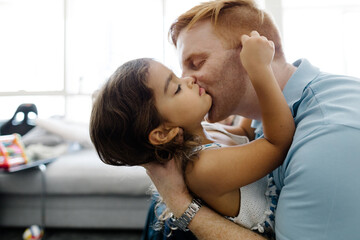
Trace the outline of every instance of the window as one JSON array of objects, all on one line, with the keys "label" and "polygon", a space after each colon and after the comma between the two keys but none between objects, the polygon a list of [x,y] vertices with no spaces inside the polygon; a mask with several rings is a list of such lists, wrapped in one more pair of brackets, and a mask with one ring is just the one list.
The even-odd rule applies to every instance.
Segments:
[{"label": "window", "polygon": [[[168,65],[177,74],[181,73],[174,47],[168,42],[168,28],[177,16],[202,1],[198,0],[184,0],[180,1],[166,0],[144,0],[132,1],[110,0],[0,0],[0,69],[0,77],[1,81],[0,94],[1,109],[0,120],[9,119],[21,103],[36,103],[40,116],[45,118],[54,115],[64,115],[70,119],[78,121],[88,121],[91,107],[91,94],[100,87],[116,68],[126,61],[141,57],[152,57]],[[302,1],[284,0],[257,0],[260,6],[269,10],[274,16],[282,32],[285,51],[290,62],[302,57],[307,58],[315,65],[325,71],[360,76],[360,70],[357,66],[357,58],[360,53],[360,30],[356,25],[360,20],[360,3],[355,0],[344,0],[340,2],[333,0]]]},{"label": "window", "polygon": [[131,59],[142,57],[151,57],[163,62],[169,61],[173,68],[179,69],[173,46],[168,41],[167,34],[170,23],[175,19],[177,15],[199,2],[192,0],[180,1],[150,0],[128,1],[108,0],[0,0],[0,30],[2,34],[0,41],[0,77],[2,85],[0,89],[0,99],[2,107],[0,114],[0,119],[9,119],[21,103],[33,103],[37,105],[40,117],[49,117],[53,115],[65,115],[70,119],[80,121],[88,121],[91,107],[91,94],[123,63]]},{"label": "window", "polygon": [[66,2],[66,38],[65,47],[66,51],[65,62],[66,62],[65,69],[66,114],[67,118],[88,121],[91,108],[91,94],[102,85],[107,78],[123,63],[131,59],[143,57],[150,57],[162,60],[163,48],[163,31],[162,2],[158,0],[146,1],[148,0],[134,1],[104,0],[72,0]]},{"label": "window", "polygon": [[36,0],[32,1],[16,0],[0,0],[0,29],[1,33],[0,44],[0,64],[1,68],[0,75],[1,82],[0,93],[0,100],[1,104],[0,119],[9,119],[15,111],[18,105],[25,102],[37,102],[40,110],[51,114],[63,114],[64,110],[59,96],[63,94],[64,64],[64,47],[63,43],[64,35],[64,22],[63,5],[61,1],[53,0]]},{"label": "window", "polygon": [[355,0],[345,0],[341,1],[327,0],[319,0],[315,1],[305,0],[300,1],[286,0],[282,0],[283,12],[282,21],[284,46],[288,61],[292,62],[299,58],[307,58],[310,62],[324,71],[333,73],[351,75],[360,77],[360,69],[358,66],[358,57],[360,53],[360,28],[357,26],[360,21],[360,2]]}]

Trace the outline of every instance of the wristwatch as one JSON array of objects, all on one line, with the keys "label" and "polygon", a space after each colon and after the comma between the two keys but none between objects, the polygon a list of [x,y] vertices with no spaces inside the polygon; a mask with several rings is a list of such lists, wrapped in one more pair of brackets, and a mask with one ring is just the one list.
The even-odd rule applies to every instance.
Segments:
[{"label": "wristwatch", "polygon": [[187,228],[190,222],[193,218],[197,212],[198,212],[202,205],[202,203],[200,199],[196,199],[194,198],[184,213],[178,218],[173,217],[172,219],[174,225],[183,231],[189,231],[189,229]]}]

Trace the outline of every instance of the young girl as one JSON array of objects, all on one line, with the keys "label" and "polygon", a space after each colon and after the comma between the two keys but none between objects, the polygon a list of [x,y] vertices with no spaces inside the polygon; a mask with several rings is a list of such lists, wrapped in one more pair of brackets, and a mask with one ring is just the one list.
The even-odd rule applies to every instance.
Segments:
[{"label": "young girl", "polygon": [[[249,36],[245,35],[241,36],[242,48],[239,56],[256,92],[261,109],[264,132],[264,137],[239,146],[233,136],[216,127],[213,137],[205,131],[202,123],[205,116],[211,107],[212,99],[193,77],[178,78],[167,68],[158,62],[150,59],[139,59],[128,62],[118,68],[101,90],[94,103],[91,116],[90,127],[91,138],[102,161],[114,165],[140,165],[152,162],[163,163],[174,158],[184,171],[185,180],[191,192],[203,200],[212,208],[221,214],[230,217],[234,217],[233,221],[261,232],[268,228],[272,229],[271,200],[265,193],[269,191],[265,176],[281,164],[291,143],[295,127],[291,113],[273,74],[271,67],[274,51],[274,44],[253,31]],[[236,132],[253,139],[253,132],[250,127],[250,120],[244,119]]]}]

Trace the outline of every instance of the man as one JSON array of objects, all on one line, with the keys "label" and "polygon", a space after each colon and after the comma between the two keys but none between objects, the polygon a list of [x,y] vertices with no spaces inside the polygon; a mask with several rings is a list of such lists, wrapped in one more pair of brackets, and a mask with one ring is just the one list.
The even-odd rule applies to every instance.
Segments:
[{"label": "man", "polygon": [[[360,239],[360,233],[353,228],[360,224],[360,210],[357,205],[360,199],[358,172],[360,168],[360,80],[352,77],[333,75],[321,72],[304,59],[291,64],[286,62],[277,28],[267,14],[257,8],[252,0],[222,0],[203,3],[180,16],[170,29],[172,40],[178,51],[184,76],[191,76],[212,96],[213,104],[208,116],[208,121],[215,122],[221,120],[232,114],[237,114],[254,120],[252,125],[257,138],[262,136],[260,113],[254,90],[247,75],[240,62],[239,53],[241,49],[240,37],[255,30],[275,43],[276,52],[272,66],[276,78],[290,107],[297,127],[292,145],[284,162],[273,174],[277,188],[281,190],[276,212],[275,227],[277,239]],[[185,219],[185,225],[200,239],[263,239],[262,237],[224,218],[205,206],[195,210],[187,209],[193,198],[188,192],[181,174],[172,161],[163,166],[155,165],[147,165],[147,171],[167,205],[178,219],[186,211],[191,213],[192,219]],[[188,239],[183,235],[177,239]]]}]

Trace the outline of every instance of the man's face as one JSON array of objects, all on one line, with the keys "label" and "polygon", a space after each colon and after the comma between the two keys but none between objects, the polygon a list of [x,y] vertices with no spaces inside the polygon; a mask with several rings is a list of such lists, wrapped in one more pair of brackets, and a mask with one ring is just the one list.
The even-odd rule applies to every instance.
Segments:
[{"label": "man's face", "polygon": [[238,114],[247,117],[251,117],[251,113],[253,106],[253,101],[257,102],[252,86],[244,69],[241,64],[239,55],[240,51],[240,47],[235,49],[225,49],[221,41],[213,31],[210,21],[197,22],[190,30],[185,29],[181,31],[177,43],[178,52],[183,76],[190,76],[194,78],[197,84],[206,90],[207,93],[211,95],[213,103],[207,117],[210,122],[215,122],[223,119],[232,114]]}]

